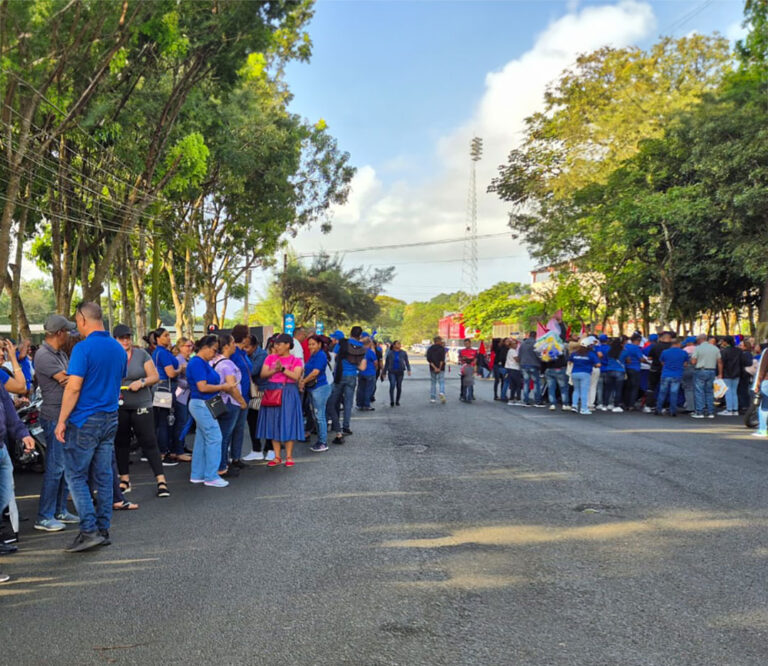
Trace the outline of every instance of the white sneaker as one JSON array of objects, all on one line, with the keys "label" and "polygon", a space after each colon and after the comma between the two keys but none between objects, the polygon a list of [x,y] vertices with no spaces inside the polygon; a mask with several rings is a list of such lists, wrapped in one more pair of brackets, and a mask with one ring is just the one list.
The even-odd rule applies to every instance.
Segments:
[{"label": "white sneaker", "polygon": [[753,433],[752,432],[751,436],[759,438],[768,438],[768,433],[759,431],[757,431]]},{"label": "white sneaker", "polygon": [[617,406],[610,410],[614,413],[623,413],[624,411],[622,407],[618,406]]},{"label": "white sneaker", "polygon": [[714,419],[715,418],[714,414],[708,414],[706,418],[710,419]]},{"label": "white sneaker", "polygon": [[433,404],[437,403],[436,402],[436,399],[432,398],[431,400],[430,398],[430,403]]},{"label": "white sneaker", "polygon": [[561,411],[571,411],[571,407],[568,405],[563,404],[561,409],[563,410]]},{"label": "white sneaker", "polygon": [[242,458],[243,461],[259,461],[264,460],[264,454],[259,451],[253,451]]},{"label": "white sneaker", "polygon": [[701,414],[695,413],[691,415],[692,418],[699,419],[703,419],[705,415]]},{"label": "white sneaker", "polygon": [[204,483],[204,479],[196,479],[190,478],[190,482],[194,484],[197,484]]},{"label": "white sneaker", "polygon": [[228,486],[229,482],[227,480],[220,478],[210,481],[204,481],[205,486],[222,488]]},{"label": "white sneaker", "polygon": [[267,461],[271,461],[275,459],[275,454],[273,450],[268,451],[265,458]]},{"label": "white sneaker", "polygon": [[580,413],[582,415],[591,415],[592,413],[593,412],[588,409],[586,410],[581,410]]},{"label": "white sneaker", "polygon": [[550,412],[551,411],[555,411],[556,410],[556,406],[553,404],[552,403],[549,407]]},{"label": "white sneaker", "polygon": [[646,406],[647,407],[643,407],[643,413],[652,413],[653,411],[651,408]]},{"label": "white sneaker", "polygon": [[440,402],[443,404],[447,403],[446,402],[446,398],[445,394],[441,393],[439,395]]},{"label": "white sneaker", "polygon": [[609,409],[608,407],[604,405],[601,405],[596,408],[600,410],[601,411],[605,412],[609,411]]},{"label": "white sneaker", "polygon": [[506,404],[509,406],[514,406],[516,403],[514,401],[510,400],[509,402],[508,400]]}]

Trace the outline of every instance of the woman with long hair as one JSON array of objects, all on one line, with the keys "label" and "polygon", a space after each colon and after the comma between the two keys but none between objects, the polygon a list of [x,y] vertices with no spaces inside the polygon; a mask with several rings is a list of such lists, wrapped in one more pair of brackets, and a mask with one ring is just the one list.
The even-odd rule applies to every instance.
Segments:
[{"label": "woman with long hair", "polygon": [[218,471],[221,458],[221,445],[222,439],[221,430],[206,401],[214,397],[221,392],[232,393],[233,384],[222,384],[216,371],[211,367],[210,362],[218,353],[218,337],[214,335],[206,335],[197,342],[196,347],[197,354],[189,362],[186,373],[190,390],[189,411],[196,423],[196,432],[191,467],[190,482],[203,484],[212,487],[226,487],[229,482],[219,476]]},{"label": "woman with long hair", "polygon": [[219,475],[225,478],[239,476],[239,470],[237,466],[230,466],[230,450],[233,450],[233,461],[239,460],[239,452],[235,457],[234,452],[237,448],[232,440],[236,422],[240,415],[242,410],[247,409],[247,405],[241,393],[240,386],[242,375],[240,370],[231,359],[236,349],[234,338],[231,334],[219,334],[218,339],[218,352],[211,361],[211,365],[218,374],[220,383],[234,386],[231,392],[222,397],[227,409],[226,414],[219,419],[222,438],[221,453],[221,459],[219,469]]},{"label": "woman with long hair", "polygon": [[608,350],[605,356],[601,360],[601,365],[604,369],[603,374],[604,382],[602,411],[608,411],[611,407],[611,398],[613,398],[613,403],[612,412],[619,413],[624,411],[621,405],[623,401],[623,392],[624,378],[626,370],[624,365],[620,358],[624,349],[624,345],[621,339],[614,339],[608,346]]},{"label": "woman with long hair", "polygon": [[131,329],[127,325],[119,324],[113,329],[113,336],[125,350],[127,355],[126,375],[121,384],[120,404],[118,411],[118,427],[115,439],[115,448],[119,477],[119,487],[123,494],[129,493],[131,489],[129,464],[131,438],[135,436],[156,478],[158,497],[169,497],[170,495],[155,434],[155,427],[152,408],[152,398],[151,387],[158,382],[158,372],[148,352],[133,345]]},{"label": "woman with long hair", "polygon": [[411,367],[409,361],[407,352],[403,350],[399,339],[392,342],[385,359],[384,370],[382,374],[382,380],[383,382],[385,372],[389,380],[390,407],[400,406],[400,399],[402,391],[402,382],[406,371],[411,377]]},{"label": "woman with long hair", "polygon": [[309,350],[311,355],[304,369],[304,376],[300,385],[308,392],[311,399],[317,428],[317,442],[309,449],[314,452],[327,451],[327,425],[326,406],[332,388],[328,381],[326,372],[330,361],[326,347],[319,335],[312,335],[307,339]]},{"label": "woman with long hair", "polygon": [[303,441],[304,433],[301,397],[298,388],[298,382],[303,374],[303,362],[289,352],[294,343],[290,335],[283,333],[273,338],[273,352],[265,360],[260,374],[262,378],[268,380],[262,400],[257,428],[257,437],[271,439],[275,455],[274,459],[268,462],[269,468],[282,464],[281,453],[281,445],[285,445],[286,454],[285,467],[292,467],[294,463],[292,454],[294,441]]}]

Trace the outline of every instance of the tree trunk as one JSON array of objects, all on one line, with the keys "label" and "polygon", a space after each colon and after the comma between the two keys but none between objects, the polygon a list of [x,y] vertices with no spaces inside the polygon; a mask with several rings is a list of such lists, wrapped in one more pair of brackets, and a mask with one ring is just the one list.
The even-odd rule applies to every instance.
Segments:
[{"label": "tree trunk", "polygon": [[245,294],[243,310],[243,323],[247,325],[249,324],[250,298],[251,269],[247,269],[245,273]]},{"label": "tree trunk", "polygon": [[[23,311],[23,306],[21,302],[21,273],[23,258],[23,246],[24,242],[29,209],[23,206],[19,215],[15,244],[15,257],[11,272],[11,276],[12,280],[10,285],[11,307],[11,337],[18,339],[20,334],[30,336],[29,325],[24,315],[24,322],[21,321],[21,314]],[[26,198],[29,192],[27,187]]]},{"label": "tree trunk", "polygon": [[144,235],[139,235],[139,249],[138,253],[133,252],[132,248],[129,248],[129,260],[131,271],[131,280],[133,291],[134,319],[137,338],[141,339],[147,332],[147,320],[145,287],[144,280],[146,265],[146,241]]}]

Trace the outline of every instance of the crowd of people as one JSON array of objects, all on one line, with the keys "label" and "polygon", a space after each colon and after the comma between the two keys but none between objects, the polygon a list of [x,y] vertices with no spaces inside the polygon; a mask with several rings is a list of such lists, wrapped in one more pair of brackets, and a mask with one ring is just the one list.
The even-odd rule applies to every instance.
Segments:
[{"label": "crowd of people", "polygon": [[[514,337],[492,340],[490,359],[467,338],[458,354],[461,380],[460,401],[472,402],[475,376],[490,366],[494,384],[494,399],[510,406],[535,407],[589,414],[596,410],[613,412],[638,411],[675,417],[680,413],[688,413],[694,418],[732,417],[747,412],[756,396],[760,396],[758,437],[767,437],[768,405],[768,357],[754,339],[749,337],[704,335],[679,337],[672,331],[663,331],[644,338],[641,333],[611,338],[606,335],[570,336],[557,327],[554,335],[562,334],[564,342],[556,345],[558,353],[543,352],[540,332],[533,331],[521,339]],[[433,386],[431,400],[435,399],[434,385],[440,385],[440,396],[443,400],[444,344],[441,338],[436,338],[427,352]],[[714,405],[722,396],[725,408],[718,411]]]},{"label": "crowd of people", "polygon": [[[132,329],[123,323],[106,332],[100,306],[88,302],[78,305],[73,322],[61,315],[50,315],[44,325],[45,339],[32,357],[28,344],[2,343],[6,366],[0,374],[0,511],[13,503],[13,464],[7,447],[17,441],[29,453],[36,445],[16,409],[34,391],[41,399],[39,416],[46,444],[45,468],[34,529],[56,533],[76,524],[79,532],[65,550],[75,553],[110,545],[112,512],[140,508],[128,498],[132,490],[130,468],[132,450],[139,450],[155,476],[157,498],[168,498],[171,493],[164,468],[189,463],[189,482],[215,488],[225,488],[252,461],[264,461],[269,468],[294,466],[294,445],[317,435],[309,450],[317,453],[328,451],[329,422],[334,444],[340,445],[353,434],[350,428],[353,406],[362,412],[373,411],[377,382],[389,381],[389,407],[400,406],[404,374],[412,372],[408,355],[397,340],[386,348],[358,325],[352,328],[348,337],[339,329],[327,338],[299,326],[292,334],[278,333],[262,343],[244,324],[225,332],[214,331],[194,342],[182,337],[173,344],[169,331],[161,327],[144,337],[144,346],[135,345]],[[0,542],[0,555],[12,553],[18,546]],[[10,579],[0,573],[0,583]],[[243,454],[247,441],[252,449]],[[75,511],[67,508],[70,497]]]}]

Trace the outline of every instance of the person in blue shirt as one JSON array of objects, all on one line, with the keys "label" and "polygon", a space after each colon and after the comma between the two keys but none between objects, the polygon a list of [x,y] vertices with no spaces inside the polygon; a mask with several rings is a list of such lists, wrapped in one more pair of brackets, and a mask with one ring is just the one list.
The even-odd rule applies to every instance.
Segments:
[{"label": "person in blue shirt", "polygon": [[[102,310],[98,303],[84,302],[77,306],[75,320],[79,333],[84,339],[73,347],[67,371],[68,378],[54,435],[64,444],[65,477],[80,518],[80,532],[67,551],[72,552],[84,551],[110,542],[109,531],[113,507],[113,475],[114,441],[117,429],[121,380],[126,375],[127,355],[121,345],[104,330]],[[89,478],[98,494],[98,504],[94,508]]]},{"label": "person in blue shirt", "polygon": [[580,344],[570,356],[570,360],[572,363],[572,372],[571,376],[574,388],[572,398],[572,411],[578,411],[580,401],[581,405],[580,414],[585,415],[592,414],[588,407],[590,383],[592,371],[594,367],[600,367],[600,359],[592,349]]},{"label": "person in blue shirt", "polygon": [[635,404],[638,398],[640,388],[641,370],[641,364],[644,357],[643,351],[640,346],[642,339],[641,333],[636,332],[631,336],[630,341],[626,343],[622,352],[619,357],[619,362],[625,366],[627,378],[627,389],[625,392],[624,409],[631,411],[635,409]]},{"label": "person in blue shirt", "polygon": [[[256,434],[258,422],[258,407],[254,405],[247,410],[247,423],[253,449],[241,459],[245,461],[274,460],[274,452],[270,441],[265,441],[263,445],[260,438]],[[255,384],[258,391],[262,392],[267,388],[268,380],[261,378],[260,373],[268,353],[261,345],[260,340],[252,334],[244,341],[243,349],[247,354],[252,366],[251,378]]]},{"label": "person in blue shirt", "polygon": [[661,415],[665,401],[669,396],[669,416],[677,416],[678,396],[685,366],[689,363],[690,358],[687,352],[680,347],[680,338],[674,337],[671,341],[671,346],[662,352],[660,358],[662,369],[658,397],[655,410],[656,415]]},{"label": "person in blue shirt", "polygon": [[595,353],[597,354],[601,362],[600,371],[596,389],[596,399],[595,404],[598,409],[604,410],[605,400],[605,385],[607,377],[606,372],[606,364],[607,356],[611,346],[608,335],[604,334],[600,334],[598,338],[599,342],[594,348]]},{"label": "person in blue shirt", "polygon": [[623,389],[625,370],[624,364],[619,360],[624,350],[620,339],[615,339],[608,346],[601,359],[601,377],[604,377],[604,383],[602,411],[607,411],[610,407],[611,401],[613,401],[613,406],[612,411],[617,414],[624,411],[621,406],[623,399]]},{"label": "person in blue shirt", "polygon": [[400,401],[402,389],[402,384],[405,372],[411,375],[411,369],[407,353],[402,347],[399,340],[394,340],[386,355],[384,366],[384,372],[381,373],[381,380],[383,383],[385,374],[388,376],[390,386],[389,390],[390,396],[390,407],[400,406]]},{"label": "person in blue shirt", "polygon": [[24,378],[27,392],[29,392],[33,385],[33,365],[29,355],[30,347],[31,343],[29,339],[23,339],[19,345],[16,352],[16,356]]},{"label": "person in blue shirt", "polygon": [[304,377],[301,384],[309,394],[312,401],[318,436],[316,443],[310,447],[310,451],[317,452],[327,451],[327,424],[326,407],[332,388],[327,379],[327,370],[329,363],[329,358],[324,346],[323,341],[318,335],[312,335],[307,339],[309,350],[311,355],[304,368]]},{"label": "person in blue shirt", "polygon": [[[332,422],[332,427],[335,433],[334,444],[343,444],[343,435],[352,435],[350,428],[351,415],[355,394],[358,372],[365,370],[367,363],[365,356],[365,349],[360,340],[363,329],[359,326],[354,326],[350,331],[350,338],[345,340],[342,331],[336,330],[330,337],[336,341],[333,351],[336,358],[336,364],[334,372],[334,384],[327,405],[327,412]],[[340,408],[342,401],[344,406],[343,427],[340,421]]]},{"label": "person in blue shirt", "polygon": [[364,369],[361,369],[358,377],[357,396],[356,400],[357,408],[361,411],[373,411],[376,409],[371,406],[371,398],[373,394],[379,366],[376,353],[372,339],[370,337],[365,340],[364,345],[366,349],[365,358],[366,365]]},{"label": "person in blue shirt", "polygon": [[[236,349],[231,358],[232,361],[241,372],[240,392],[247,405],[251,398],[251,378],[253,370],[253,365],[245,349],[248,344],[249,329],[245,324],[235,325],[231,332],[236,345]],[[230,465],[242,469],[246,465],[241,461],[242,453],[242,448],[247,422],[248,406],[241,410],[232,430],[230,447],[232,460]]]},{"label": "person in blue shirt", "polygon": [[157,367],[159,375],[159,381],[155,390],[166,390],[171,392],[171,408],[154,407],[156,436],[160,452],[165,466],[173,466],[179,463],[178,456],[184,453],[182,442],[173,437],[174,412],[175,402],[176,377],[183,371],[179,369],[179,361],[171,352],[171,341],[170,332],[161,327],[156,330],[154,335],[157,346],[151,354],[152,359]]}]

